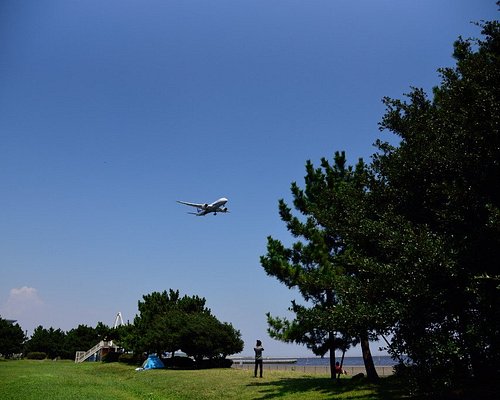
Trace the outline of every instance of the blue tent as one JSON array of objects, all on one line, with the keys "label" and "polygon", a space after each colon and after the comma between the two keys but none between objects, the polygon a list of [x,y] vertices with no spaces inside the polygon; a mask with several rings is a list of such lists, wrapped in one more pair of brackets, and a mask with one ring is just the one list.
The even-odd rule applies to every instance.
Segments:
[{"label": "blue tent", "polygon": [[148,357],[143,364],[142,368],[146,370],[149,369],[153,369],[164,368],[164,365],[157,355],[153,354],[148,356]]}]

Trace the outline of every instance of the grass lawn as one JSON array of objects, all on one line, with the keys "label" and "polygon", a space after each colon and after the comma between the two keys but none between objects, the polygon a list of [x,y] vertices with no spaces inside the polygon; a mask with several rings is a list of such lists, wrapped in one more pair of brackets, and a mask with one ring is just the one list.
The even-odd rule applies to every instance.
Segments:
[{"label": "grass lawn", "polygon": [[101,400],[138,399],[158,400],[163,399],[175,400],[186,399],[206,400],[223,399],[270,399],[281,398],[303,400],[338,399],[364,400],[375,399],[399,399],[403,396],[392,378],[383,378],[379,384],[373,385],[363,381],[353,381],[349,378],[343,378],[340,384],[333,383],[328,376],[310,375],[292,371],[268,371],[264,378],[253,378],[251,372],[233,369],[189,370],[153,370],[136,372],[132,366],[117,363],[107,364],[90,362],[79,364],[68,361],[0,361],[0,400],[54,400],[97,399]]}]

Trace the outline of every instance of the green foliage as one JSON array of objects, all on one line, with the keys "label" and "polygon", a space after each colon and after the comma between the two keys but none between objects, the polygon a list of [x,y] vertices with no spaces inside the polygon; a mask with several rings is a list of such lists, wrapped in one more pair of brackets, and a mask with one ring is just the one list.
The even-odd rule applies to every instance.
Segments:
[{"label": "green foliage", "polygon": [[[96,328],[89,327],[85,325],[79,325],[78,327],[71,330],[67,332],[65,338],[64,343],[64,347],[63,358],[74,359],[75,355],[77,351],[87,350],[91,348],[96,345],[99,341],[103,339],[99,333],[99,330]],[[99,322],[98,326],[101,332],[103,328],[103,324]]]},{"label": "green foliage", "polygon": [[430,101],[421,89],[413,89],[406,101],[385,99],[387,110],[380,128],[390,130],[401,138],[400,147],[394,148],[379,142],[380,153],[374,158],[374,167],[381,183],[376,189],[376,193],[389,211],[380,214],[374,225],[386,234],[376,241],[378,253],[390,254],[390,260],[376,255],[377,261],[385,263],[394,278],[384,289],[383,296],[394,304],[395,327],[393,348],[410,356],[417,367],[413,375],[419,387],[441,388],[463,383],[465,379],[493,379],[498,375],[500,308],[498,260],[500,256],[500,225],[498,217],[500,206],[500,93],[499,88],[500,24],[495,21],[481,24],[484,40],[458,40],[455,44],[456,67],[440,69],[442,84],[434,89],[434,98]]},{"label": "green foliage", "polygon": [[192,298],[185,297],[181,299],[178,291],[171,290],[162,293],[156,292],[143,296],[143,301],[138,302],[139,314],[135,317],[133,330],[129,336],[129,340],[133,346],[132,349],[137,353],[154,353],[161,354],[164,352],[173,352],[179,349],[181,344],[181,338],[180,333],[185,324],[188,312],[196,310],[200,312],[204,311],[205,300],[196,297]]},{"label": "green foliage", "polygon": [[95,328],[89,327],[85,325],[81,325],[67,332],[57,329],[52,328],[47,329],[39,326],[35,329],[32,335],[25,345],[25,352],[43,352],[47,354],[48,358],[60,357],[64,359],[74,359],[76,351],[86,351],[108,336],[114,334],[110,328],[99,322]]},{"label": "green foliage", "polygon": [[184,326],[181,331],[181,339],[182,337],[181,349],[187,354],[195,359],[200,366],[204,358],[211,360],[220,358],[224,358],[228,355],[240,352],[243,348],[243,344],[240,338],[239,332],[234,329],[231,324],[226,323],[222,323],[213,316],[206,313],[192,313],[187,316]]},{"label": "green foliage", "polygon": [[118,362],[133,365],[140,365],[145,361],[145,357],[139,354],[127,353],[121,353],[118,358]]},{"label": "green foliage", "polygon": [[267,315],[270,335],[280,340],[305,344],[317,355],[324,355],[328,350],[332,356],[336,347],[344,351],[352,344],[361,342],[368,375],[371,379],[376,379],[377,375],[369,352],[368,333],[377,327],[376,312],[376,303],[370,301],[369,292],[361,290],[359,282],[367,278],[361,266],[348,261],[347,256],[356,251],[351,245],[353,230],[370,210],[367,189],[372,176],[361,159],[355,167],[347,166],[345,153],[336,152],[332,165],[325,159],[321,159],[321,168],[317,168],[308,160],[306,164],[305,188],[301,189],[295,182],[291,186],[294,207],[302,215],[294,216],[290,207],[281,199],[279,205],[280,216],[293,236],[300,239],[287,249],[280,241],[268,237],[267,254],[261,258],[261,263],[267,274],[273,276],[290,288],[297,288],[308,304],[303,305],[292,302],[291,310],[296,315],[293,321]]},{"label": "green foliage", "polygon": [[235,354],[241,352],[243,349],[243,343],[240,331],[234,328],[231,323],[225,322],[218,322],[218,330],[217,334],[216,347],[214,354],[218,354],[220,357],[224,358],[229,355]]},{"label": "green foliage", "polygon": [[223,358],[228,355],[240,352],[243,348],[240,332],[234,329],[231,324],[219,322],[205,306],[205,299],[197,296],[188,296],[180,297],[179,292],[171,289],[162,293],[156,292],[143,296],[143,301],[138,301],[139,314],[135,317],[133,326],[125,327],[120,329],[120,341],[126,348],[133,349],[135,353],[154,353],[161,354],[165,352],[172,353],[180,349],[200,362],[206,357],[210,359]]},{"label": "green foliage", "polygon": [[26,354],[26,358],[30,360],[44,360],[47,358],[47,354],[45,352],[41,352],[33,351],[35,352],[30,352]]},{"label": "green foliage", "polygon": [[106,340],[112,340],[116,338],[116,336],[115,329],[108,326],[101,322],[98,322],[95,328],[94,329],[94,336],[99,340],[97,341]]},{"label": "green foliage", "polygon": [[104,354],[104,356],[102,358],[102,362],[109,363],[114,362],[118,362],[120,357],[122,353],[121,353],[114,351],[109,351],[108,353]]},{"label": "green foliage", "polygon": [[304,190],[292,183],[295,209],[302,215],[296,217],[282,200],[279,205],[280,215],[293,237],[301,239],[288,248],[268,237],[267,255],[260,259],[265,271],[289,287],[298,288],[311,307],[293,304],[291,309],[297,317],[292,321],[268,316],[271,334],[282,340],[305,343],[312,348],[324,349],[325,332],[336,330],[348,337],[368,331],[392,334],[389,350],[394,356],[408,355],[413,365],[402,374],[417,390],[439,394],[446,390],[482,381],[488,384],[498,378],[500,351],[500,276],[498,268],[500,247],[500,22],[492,21],[478,24],[482,29],[483,40],[459,39],[454,46],[456,67],[439,69],[442,80],[430,100],[422,89],[412,88],[405,101],[385,98],[386,112],[380,124],[381,130],[389,130],[401,139],[399,146],[377,141],[378,152],[369,166],[361,162],[355,167],[346,167],[344,154],[336,153],[332,165],[323,158],[320,169],[307,162]]},{"label": "green foliage", "polygon": [[15,354],[21,353],[23,348],[23,344],[26,338],[21,328],[18,324],[12,324],[6,320],[0,317],[0,354],[6,358],[10,358]]},{"label": "green foliage", "polygon": [[175,356],[174,357],[170,357],[162,360],[166,368],[187,369],[194,369],[196,366],[195,361],[191,358],[187,357]]},{"label": "green foliage", "polygon": [[46,329],[39,325],[34,331],[31,337],[26,344],[26,353],[35,352],[42,352],[46,353],[48,358],[52,359],[59,356],[64,353],[64,349],[65,333],[61,330],[52,328]]}]

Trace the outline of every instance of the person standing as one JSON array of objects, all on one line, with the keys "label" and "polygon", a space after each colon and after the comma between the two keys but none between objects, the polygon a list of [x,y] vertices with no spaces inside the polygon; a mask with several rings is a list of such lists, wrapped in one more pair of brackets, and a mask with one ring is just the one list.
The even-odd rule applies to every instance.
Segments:
[{"label": "person standing", "polygon": [[256,347],[254,347],[255,357],[255,362],[254,377],[257,377],[257,371],[259,367],[260,369],[260,378],[262,378],[263,374],[263,358],[262,353],[264,350],[263,346],[262,348],[262,343],[259,339],[256,342]]}]

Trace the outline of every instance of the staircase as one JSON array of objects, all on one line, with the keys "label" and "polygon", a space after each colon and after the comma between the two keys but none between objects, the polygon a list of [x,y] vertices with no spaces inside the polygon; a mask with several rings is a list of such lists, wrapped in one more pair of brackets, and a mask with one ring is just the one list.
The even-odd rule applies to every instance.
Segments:
[{"label": "staircase", "polygon": [[105,341],[101,341],[96,345],[89,350],[85,352],[86,351],[77,351],[75,357],[75,363],[78,363],[83,362],[92,356],[96,354],[102,350],[104,348],[108,348],[112,346],[112,342]]},{"label": "staircase", "polygon": [[[100,342],[89,350],[85,352],[86,351],[77,351],[75,355],[75,363],[80,363],[85,361],[91,357],[99,353],[102,355],[102,349],[111,349],[116,351],[119,348],[111,341],[107,341],[105,340]],[[124,324],[121,312],[118,312],[115,318],[114,327],[115,328]]]}]

